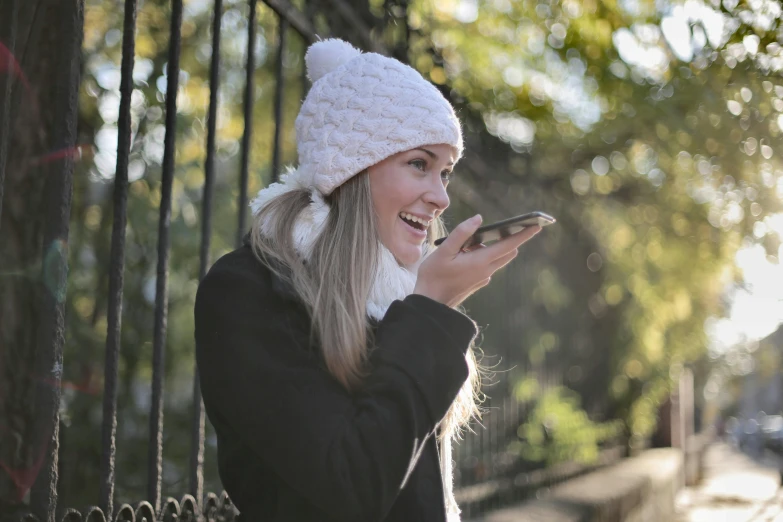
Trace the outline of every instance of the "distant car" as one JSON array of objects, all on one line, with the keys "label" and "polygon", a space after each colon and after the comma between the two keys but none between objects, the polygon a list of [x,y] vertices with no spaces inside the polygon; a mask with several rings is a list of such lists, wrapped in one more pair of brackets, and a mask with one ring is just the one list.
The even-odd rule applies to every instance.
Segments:
[{"label": "distant car", "polygon": [[740,449],[752,455],[757,456],[763,452],[764,442],[760,424],[758,420],[754,418],[742,420],[742,429],[739,435],[738,445]]},{"label": "distant car", "polygon": [[740,421],[735,417],[731,416],[725,421],[724,432],[727,442],[733,446],[738,448],[742,427]]},{"label": "distant car", "polygon": [[761,430],[765,446],[771,450],[779,453],[783,451],[783,416],[779,415],[767,415],[761,426]]}]

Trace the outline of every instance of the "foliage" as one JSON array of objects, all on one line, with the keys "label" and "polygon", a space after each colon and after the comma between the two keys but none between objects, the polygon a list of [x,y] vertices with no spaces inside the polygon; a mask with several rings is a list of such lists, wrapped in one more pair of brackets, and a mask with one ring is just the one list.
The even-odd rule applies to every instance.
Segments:
[{"label": "foliage", "polygon": [[[564,387],[558,386],[545,391],[536,399],[535,406],[517,432],[519,440],[514,440],[509,443],[509,450],[532,462],[543,461],[549,466],[563,462],[576,462],[586,464],[594,464],[598,459],[601,446],[606,443],[618,439],[624,430],[622,421],[618,420],[600,423],[592,422],[581,407],[578,395]],[[516,397],[520,400],[524,400],[536,385],[525,379],[517,388]]]},{"label": "foliage", "polygon": [[[783,171],[773,145],[783,127],[783,86],[776,78],[781,68],[779,8],[769,2],[675,3],[586,1],[500,2],[416,2],[410,21],[444,58],[441,65],[420,54],[413,61],[435,82],[444,77],[469,106],[481,111],[487,130],[509,144],[514,153],[490,163],[496,199],[515,211],[523,204],[552,212],[569,231],[561,235],[546,229],[536,251],[525,260],[527,284],[520,285],[542,311],[533,325],[527,324],[530,370],[540,369],[537,339],[555,332],[558,344],[548,350],[550,364],[537,371],[567,370],[565,383],[587,398],[588,408],[603,401],[608,390],[613,405],[609,416],[625,419],[636,444],[642,442],[655,428],[658,405],[669,392],[670,367],[697,362],[706,352],[705,320],[722,312],[721,292],[734,277],[733,258],[741,245],[758,241],[776,256],[779,241],[766,218],[780,209],[778,182]],[[596,363],[597,352],[611,354],[605,366]],[[427,44],[412,44],[414,54],[427,52]],[[587,397],[598,387],[598,398]],[[474,177],[476,186],[488,186]]]}]

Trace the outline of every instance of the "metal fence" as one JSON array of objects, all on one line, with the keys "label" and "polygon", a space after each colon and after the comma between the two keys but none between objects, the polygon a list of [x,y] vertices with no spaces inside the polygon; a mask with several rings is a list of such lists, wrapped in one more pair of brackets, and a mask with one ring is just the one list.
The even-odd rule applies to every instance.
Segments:
[{"label": "metal fence", "polygon": [[[128,190],[128,180],[137,0],[124,0],[117,162],[114,183],[105,358],[100,486],[96,506],[83,512],[57,506],[58,479],[59,412],[64,340],[63,299],[67,273],[67,260],[63,254],[53,257],[53,281],[42,298],[36,369],[52,378],[38,386],[35,400],[36,424],[31,433],[48,445],[29,497],[31,512],[19,515],[21,520],[74,521],[232,520],[236,513],[226,494],[204,493],[204,445],[205,419],[197,377],[194,381],[188,488],[180,501],[162,495],[163,429],[163,376],[167,322],[172,183],[174,178],[177,105],[183,0],[171,0],[170,41],[168,52],[164,147],[158,227],[157,266],[154,315],[152,397],[149,424],[147,499],[134,506],[114,504],[118,382]],[[520,469],[505,448],[527,411],[503,391],[485,419],[486,430],[479,429],[456,448],[458,497],[467,517],[528,494],[585,470],[573,464],[552,469]],[[264,0],[279,17],[279,39],[276,57],[277,80],[274,97],[274,134],[271,170],[276,174],[281,167],[282,105],[286,87],[282,70],[286,41],[292,30],[309,43],[317,39],[313,21],[316,12],[324,16],[332,34],[351,40],[361,47],[407,60],[406,37],[387,49],[372,32],[391,23],[403,24],[407,36],[406,0],[386,1],[383,19],[373,18],[361,3],[344,0],[307,1],[301,10],[285,0]],[[53,75],[63,86],[58,99],[62,107],[63,131],[52,138],[60,150],[75,146],[75,95],[79,87],[78,60],[83,28],[84,5],[79,0],[54,1],[49,4],[59,4],[55,15],[65,26],[70,39],[60,43],[61,53]],[[222,0],[214,0],[212,15],[212,47],[203,188],[199,278],[203,277],[212,263],[209,256],[213,211],[216,122],[218,104]],[[47,186],[48,209],[43,232],[43,244],[67,243],[74,158],[67,157],[49,169],[57,178]],[[249,151],[253,129],[254,50],[257,0],[249,0],[248,39],[238,209],[247,209]],[[8,73],[0,84],[1,108],[0,123],[0,205],[9,151],[9,109],[15,78]],[[491,216],[501,213],[496,202],[488,202],[469,183],[454,183],[457,198]],[[0,13],[6,16],[4,37],[12,57],[21,0],[7,0]],[[479,177],[493,169],[474,156],[465,168]],[[247,227],[245,212],[240,210],[236,235],[237,246]],[[620,457],[618,449],[603,454],[602,464]],[[460,101],[444,86],[443,92],[459,105]],[[552,373],[549,385],[559,384],[559,377]]]}]

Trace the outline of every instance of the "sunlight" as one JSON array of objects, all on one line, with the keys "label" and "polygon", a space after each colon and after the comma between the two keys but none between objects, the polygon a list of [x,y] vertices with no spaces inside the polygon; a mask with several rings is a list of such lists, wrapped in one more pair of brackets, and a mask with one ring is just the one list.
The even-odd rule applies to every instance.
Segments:
[{"label": "sunlight", "polygon": [[[735,289],[730,295],[730,309],[728,317],[711,323],[707,327],[713,349],[718,352],[723,352],[740,343],[762,339],[775,331],[783,320],[783,266],[774,259],[770,260],[761,244],[741,249],[737,254],[736,259],[737,266],[742,270],[744,283],[742,288]],[[783,214],[776,214],[767,219],[767,226],[780,236],[783,231]]]}]

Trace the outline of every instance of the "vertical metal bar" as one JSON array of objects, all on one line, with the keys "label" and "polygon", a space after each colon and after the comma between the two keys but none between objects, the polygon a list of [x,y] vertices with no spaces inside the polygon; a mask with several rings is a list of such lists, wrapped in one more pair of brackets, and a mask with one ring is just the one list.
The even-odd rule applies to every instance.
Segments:
[{"label": "vertical metal bar", "polygon": [[246,80],[244,103],[244,132],[242,140],[241,167],[239,187],[240,191],[238,205],[238,225],[236,241],[237,247],[241,245],[246,224],[248,171],[253,125],[254,88],[255,64],[256,14],[257,0],[249,0],[248,37],[247,49]]},{"label": "vertical metal bar", "polygon": [[[304,100],[311,86],[307,74],[307,68],[304,56],[310,43],[306,37],[302,35],[304,42],[303,49],[301,74],[302,90],[302,94],[301,99]],[[315,6],[313,0],[306,0],[304,3],[304,15],[308,23],[313,24],[313,20],[315,13]]]},{"label": "vertical metal bar", "polygon": [[282,15],[279,19],[279,44],[276,62],[276,83],[274,105],[275,128],[273,146],[272,173],[272,179],[275,183],[278,179],[278,174],[280,166],[280,140],[282,128],[284,75],[283,59],[284,57],[285,44],[289,23]]},{"label": "vertical metal bar", "polygon": [[301,83],[301,99],[304,100],[311,86],[309,80],[307,76],[307,69],[306,64],[304,59],[304,55],[307,49],[307,44],[305,44],[305,48],[302,57],[302,68],[300,81]]},{"label": "vertical metal bar", "polygon": [[161,197],[159,212],[158,253],[154,321],[152,394],[150,422],[150,434],[148,450],[148,498],[156,513],[160,512],[161,504],[162,448],[163,420],[163,383],[168,302],[168,284],[172,185],[174,176],[176,149],[177,94],[179,85],[182,12],[182,0],[172,0],[169,52],[167,68],[166,111],[164,150],[162,166]]},{"label": "vertical metal bar", "polygon": [[[498,478],[496,471],[496,465],[498,453],[498,433],[500,422],[500,416],[501,412],[496,409],[492,411],[491,422],[489,428],[488,426],[490,438],[490,452],[488,460],[489,476],[492,480]],[[493,507],[497,507],[496,498],[493,502]],[[502,404],[498,407],[502,408]]]},{"label": "vertical metal bar", "polygon": [[[45,217],[43,235],[43,256],[40,284],[41,294],[40,334],[37,338],[35,372],[37,379],[32,433],[41,443],[39,447],[44,452],[42,466],[31,491],[31,502],[34,512],[41,521],[54,522],[57,503],[59,434],[59,415],[63,361],[64,327],[64,306],[67,287],[69,222],[72,194],[73,156],[66,156],[62,161],[43,167],[46,178],[44,199]],[[80,59],[84,19],[83,1],[59,3],[51,8],[55,15],[49,18],[60,20],[58,55],[54,57],[54,73],[51,79],[60,86],[53,101],[53,124],[48,142],[52,150],[72,149],[76,142],[78,111],[78,96],[80,80]]]},{"label": "vertical metal bar", "polygon": [[107,333],[105,361],[102,436],[102,451],[100,477],[100,505],[109,521],[113,518],[113,499],[115,474],[117,385],[120,344],[126,221],[128,181],[128,164],[131,136],[131,124],[130,105],[133,88],[132,72],[134,64],[135,42],[135,28],[137,9],[137,0],[125,0],[120,88],[121,96],[118,123],[118,141],[117,160],[113,194],[114,204],[109,280],[109,300],[107,314]]},{"label": "vertical metal bar", "polygon": [[[409,61],[408,53],[410,37],[410,27],[408,23],[408,12],[409,4],[408,0],[387,0],[384,4],[384,17],[376,19],[375,29],[378,35],[383,39],[385,29],[390,27],[392,36],[390,52],[391,56],[407,64]],[[385,42],[389,43],[388,38]]]},{"label": "vertical metal bar", "polygon": [[[205,275],[210,261],[209,257],[212,214],[212,199],[214,188],[214,165],[216,122],[218,99],[220,55],[220,42],[222,11],[222,0],[214,0],[212,51],[210,71],[210,99],[207,126],[207,145],[205,165],[205,178],[203,198],[202,227],[199,276],[200,281]],[[205,420],[198,374],[198,369],[196,364],[194,373],[193,396],[193,409],[190,472],[190,491],[201,508],[203,501],[203,473]]]},{"label": "vertical metal bar", "polygon": [[[301,59],[301,76],[300,80],[301,86],[301,100],[305,99],[311,86],[307,73],[305,57],[310,41],[306,35],[299,33],[303,41],[303,47]],[[314,0],[305,0],[303,3],[303,12],[306,20],[312,27],[315,11]]]}]

